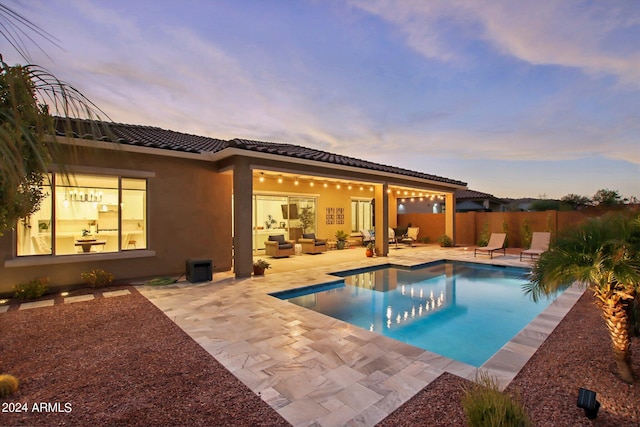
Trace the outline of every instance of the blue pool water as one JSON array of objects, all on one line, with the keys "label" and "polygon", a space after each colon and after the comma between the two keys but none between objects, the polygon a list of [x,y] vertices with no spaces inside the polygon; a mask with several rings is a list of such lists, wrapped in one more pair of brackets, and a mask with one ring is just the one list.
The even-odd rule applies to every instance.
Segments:
[{"label": "blue pool water", "polygon": [[272,295],[290,302],[429,351],[475,366],[479,367],[548,306],[551,300],[545,300],[534,303],[523,292],[521,286],[526,282],[524,269],[499,267],[468,263],[440,262],[417,268],[387,267],[338,273],[345,280],[327,285],[282,292]]}]

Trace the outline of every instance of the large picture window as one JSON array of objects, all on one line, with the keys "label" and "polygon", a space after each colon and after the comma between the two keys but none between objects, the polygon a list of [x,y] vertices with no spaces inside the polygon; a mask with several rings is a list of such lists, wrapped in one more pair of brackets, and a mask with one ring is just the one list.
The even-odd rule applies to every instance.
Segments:
[{"label": "large picture window", "polygon": [[17,256],[46,255],[67,255],[147,249],[146,200],[147,179],[102,175],[76,174],[69,176],[58,174],[51,174],[50,181],[54,185],[43,188],[47,195],[42,202],[39,211],[17,225]]}]

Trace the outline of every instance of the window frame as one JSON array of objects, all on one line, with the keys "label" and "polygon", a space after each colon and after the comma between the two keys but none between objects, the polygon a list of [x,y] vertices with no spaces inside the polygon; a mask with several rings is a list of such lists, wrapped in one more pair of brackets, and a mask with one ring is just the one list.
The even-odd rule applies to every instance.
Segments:
[{"label": "window frame", "polygon": [[[50,177],[50,182],[48,186],[51,192],[51,218],[49,235],[52,241],[50,254],[38,254],[34,253],[19,255],[19,241],[17,233],[14,233],[13,252],[14,259],[5,261],[5,267],[44,264],[54,264],[72,262],[83,260],[133,258],[155,256],[155,251],[149,250],[149,189],[150,179],[155,177],[155,172],[147,171],[79,166],[62,168],[54,165],[48,173]],[[74,175],[89,175],[110,177],[117,179],[118,207],[118,247],[117,251],[94,253],[71,253],[57,254],[55,241],[56,231],[56,175],[59,179],[60,174],[67,174],[72,181]],[[144,180],[144,207],[144,231],[145,249],[128,249],[122,245],[122,240],[125,236],[122,227],[123,179],[137,179]]]}]

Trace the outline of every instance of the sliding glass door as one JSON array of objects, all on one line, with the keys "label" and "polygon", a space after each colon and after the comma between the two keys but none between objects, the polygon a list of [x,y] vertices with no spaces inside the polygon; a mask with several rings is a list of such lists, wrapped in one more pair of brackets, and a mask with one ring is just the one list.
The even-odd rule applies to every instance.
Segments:
[{"label": "sliding glass door", "polygon": [[284,235],[285,239],[297,241],[305,233],[315,232],[317,221],[316,198],[311,197],[261,194],[255,194],[253,205],[253,251],[264,250],[264,243],[270,235]]}]

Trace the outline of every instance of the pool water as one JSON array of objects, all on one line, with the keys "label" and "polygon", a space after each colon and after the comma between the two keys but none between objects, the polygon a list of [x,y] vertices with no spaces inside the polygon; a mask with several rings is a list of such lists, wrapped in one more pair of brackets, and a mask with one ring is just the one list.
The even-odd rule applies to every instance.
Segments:
[{"label": "pool water", "polygon": [[381,268],[335,273],[345,280],[319,287],[304,288],[272,294],[292,303],[455,360],[479,367],[548,306],[552,300],[543,300],[536,303],[523,293],[521,286],[527,282],[524,269],[455,262],[437,262],[418,268],[405,268],[390,266]]}]

